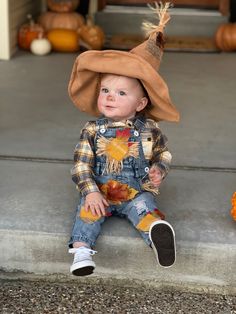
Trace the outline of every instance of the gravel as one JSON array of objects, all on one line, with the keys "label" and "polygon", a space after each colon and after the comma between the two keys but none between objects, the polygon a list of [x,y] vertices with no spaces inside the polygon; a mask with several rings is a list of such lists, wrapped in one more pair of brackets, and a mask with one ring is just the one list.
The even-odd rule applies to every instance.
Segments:
[{"label": "gravel", "polygon": [[5,280],[0,279],[0,314],[43,313],[66,313],[71,314],[114,313],[121,314],[166,313],[164,314],[172,313],[176,314],[181,313],[204,313],[215,314],[219,313],[226,314],[232,314],[236,313],[236,296],[229,295],[201,294],[182,292],[164,291],[156,288],[152,288],[138,285],[130,287],[108,283],[88,283],[75,280],[64,282],[16,280]]}]

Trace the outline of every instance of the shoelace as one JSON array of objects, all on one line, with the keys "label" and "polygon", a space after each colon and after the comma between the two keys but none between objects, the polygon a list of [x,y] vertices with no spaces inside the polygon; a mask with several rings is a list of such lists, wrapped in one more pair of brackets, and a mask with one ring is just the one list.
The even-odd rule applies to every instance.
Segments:
[{"label": "shoelace", "polygon": [[97,253],[97,251],[91,249],[86,247],[82,247],[78,248],[73,248],[69,249],[69,253],[73,254],[78,253],[80,253],[78,254],[82,257],[80,258],[83,258],[83,256],[87,256],[88,252],[91,255],[93,255]]}]

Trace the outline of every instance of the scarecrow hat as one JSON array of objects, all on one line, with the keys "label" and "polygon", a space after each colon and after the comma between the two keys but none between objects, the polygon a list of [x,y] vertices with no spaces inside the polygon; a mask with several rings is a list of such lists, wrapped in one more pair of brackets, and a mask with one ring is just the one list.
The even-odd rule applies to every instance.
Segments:
[{"label": "scarecrow hat", "polygon": [[119,75],[139,79],[146,90],[150,99],[152,105],[145,110],[147,116],[155,120],[179,121],[179,113],[172,103],[170,99],[168,88],[166,84],[158,72],[163,53],[164,45],[164,41],[163,30],[170,17],[168,13],[169,3],[164,4],[160,3],[156,3],[154,8],[159,18],[159,24],[156,26],[150,23],[142,23],[147,32],[148,38],[142,43],[128,52],[116,50],[93,51],[93,50],[85,52],[79,55],[76,60],[73,67],[68,89],[69,95],[73,102],[80,110],[85,112],[94,116],[99,116],[100,114],[97,108],[97,99],[100,87],[100,74],[105,73]]}]

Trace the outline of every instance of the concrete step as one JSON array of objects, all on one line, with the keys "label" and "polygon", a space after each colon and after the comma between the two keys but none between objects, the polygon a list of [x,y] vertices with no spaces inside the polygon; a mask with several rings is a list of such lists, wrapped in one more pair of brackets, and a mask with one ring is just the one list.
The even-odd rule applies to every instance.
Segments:
[{"label": "concrete step", "polygon": [[[166,28],[166,34],[169,36],[213,37],[219,25],[228,21],[228,17],[222,16],[219,11],[202,9],[188,8],[174,8],[170,10],[171,19]],[[141,26],[143,21],[150,21],[156,24],[157,22],[156,17],[151,10],[147,7],[117,6],[107,5],[103,11],[98,11],[95,16],[96,23],[102,27],[108,37],[118,34],[130,34],[141,35]]]},{"label": "concrete step", "polygon": [[[164,270],[157,266],[152,252],[145,244],[136,231],[125,220],[112,218],[105,224],[96,248],[99,252],[95,257],[97,265],[96,276],[107,276],[143,280],[158,285],[167,284],[173,287],[191,287],[196,290],[206,288],[216,291],[234,293],[236,285],[235,275],[236,271],[235,224],[229,213],[231,206],[230,200],[235,188],[235,178],[236,166],[234,141],[236,108],[235,103],[235,90],[236,54],[199,54],[165,53],[161,68],[161,75],[167,80],[171,95],[181,114],[180,124],[162,123],[161,127],[168,137],[173,157],[174,167],[163,185],[159,201],[159,208],[166,213],[167,218],[174,226],[177,238],[177,263],[172,269]],[[78,196],[70,177],[70,171],[74,147],[78,141],[80,129],[90,117],[81,113],[73,106],[67,94],[67,87],[75,54],[53,54],[40,58],[28,53],[23,52],[16,55],[10,62],[0,62],[0,109],[1,113],[0,138],[0,198],[0,234],[0,268],[10,271],[22,271],[48,275],[54,273],[69,276],[68,271],[72,258],[67,252],[67,243],[72,225]]]},{"label": "concrete step", "polygon": [[[200,289],[207,288],[213,291],[230,292],[236,288],[236,265],[235,224],[229,215],[230,205],[230,200],[235,181],[235,175],[230,173],[198,172],[179,170],[173,170],[170,174],[168,180],[163,185],[158,203],[161,210],[165,212],[168,219],[173,225],[176,231],[177,247],[177,263],[170,269],[163,269],[157,266],[152,250],[145,244],[137,232],[126,220],[112,217],[105,222],[103,230],[96,247],[98,254],[94,257],[97,264],[95,276],[102,276],[126,278],[148,281],[154,284],[163,283],[174,287],[182,286],[192,289]],[[67,243],[73,222],[74,212],[78,198],[69,174],[70,164],[50,163],[44,163],[25,161],[0,160],[1,175],[0,192],[1,201],[0,212],[1,217],[0,226],[0,268],[6,271],[20,271],[43,275],[58,274],[69,276],[69,268],[72,258],[67,252]]]}]

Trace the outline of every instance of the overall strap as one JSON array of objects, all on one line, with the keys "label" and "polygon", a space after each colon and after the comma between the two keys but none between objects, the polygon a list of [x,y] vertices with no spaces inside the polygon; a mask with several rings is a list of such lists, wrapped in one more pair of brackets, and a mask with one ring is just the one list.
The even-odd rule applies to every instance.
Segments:
[{"label": "overall strap", "polygon": [[135,122],[134,121],[134,125],[137,132],[138,130],[139,135],[139,139],[140,143],[139,148],[139,157],[140,158],[136,159],[136,173],[139,173],[142,179],[144,179],[148,176],[149,168],[149,164],[145,157],[143,149],[141,133],[142,131],[145,127],[146,118],[143,116],[139,116]]},{"label": "overall strap", "polygon": [[140,133],[141,131],[145,126],[146,119],[143,115],[139,115],[141,116],[137,116],[139,117],[135,120],[134,125],[135,130],[139,131]]},{"label": "overall strap", "polygon": [[106,117],[103,116],[99,117],[96,121],[96,126],[97,124],[100,128],[101,125],[107,125],[108,121],[108,119]]},{"label": "overall strap", "polygon": [[97,125],[99,130],[101,129],[105,129],[107,128],[108,120],[108,119],[103,116],[99,117],[96,121],[96,127]]}]

